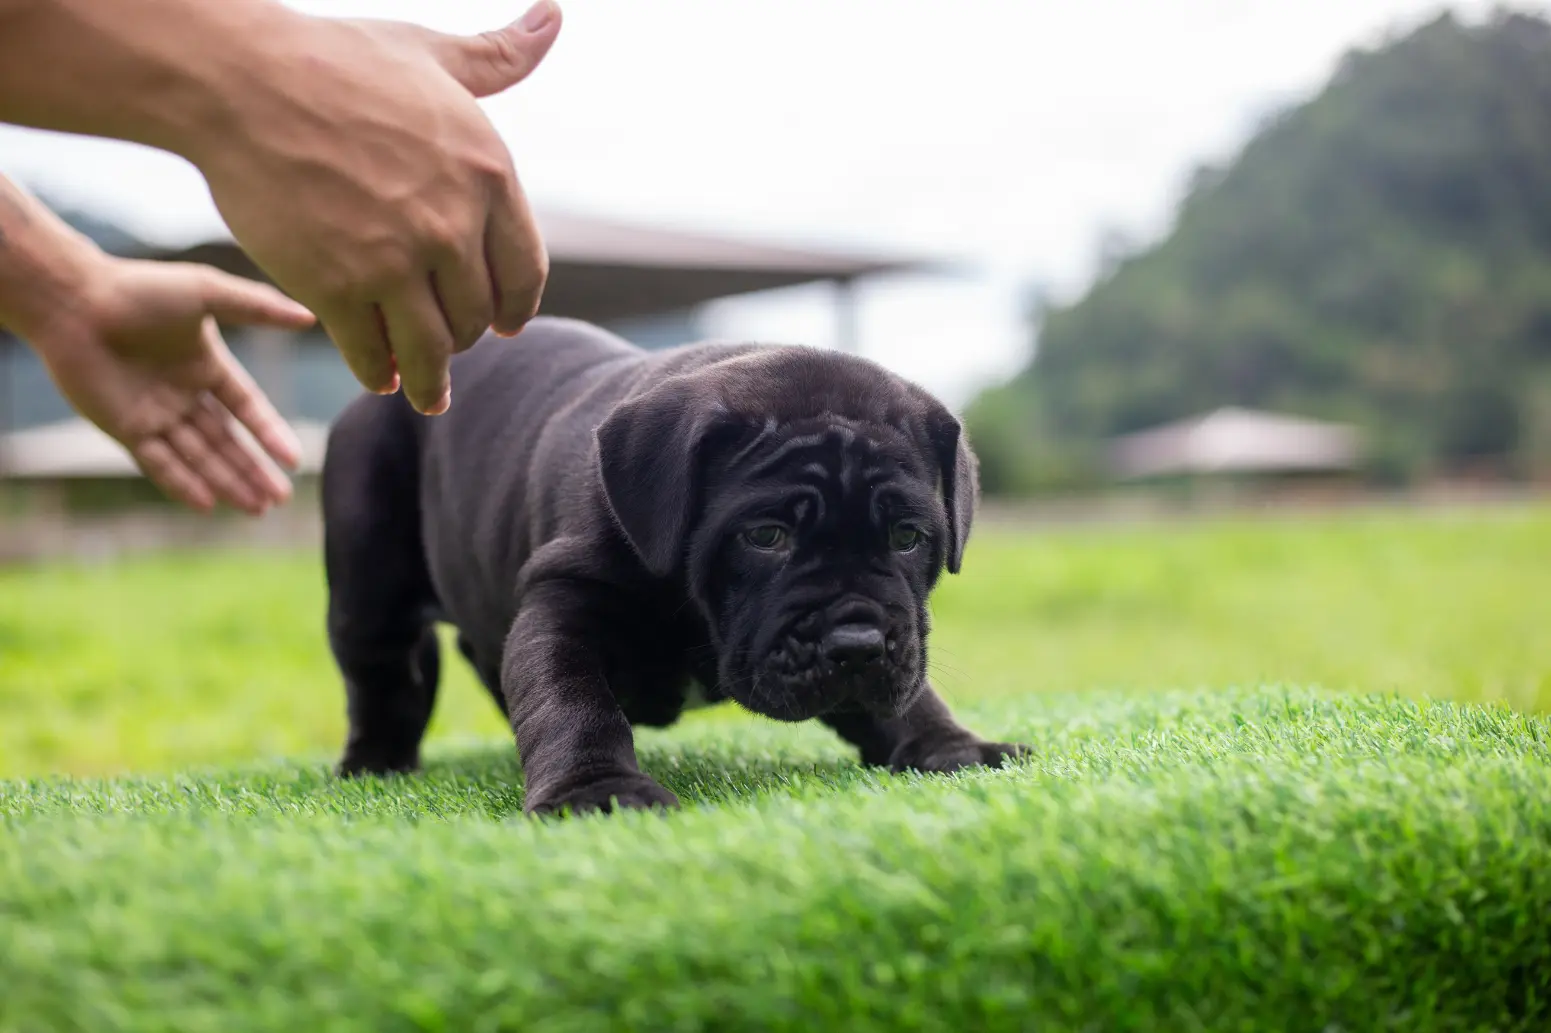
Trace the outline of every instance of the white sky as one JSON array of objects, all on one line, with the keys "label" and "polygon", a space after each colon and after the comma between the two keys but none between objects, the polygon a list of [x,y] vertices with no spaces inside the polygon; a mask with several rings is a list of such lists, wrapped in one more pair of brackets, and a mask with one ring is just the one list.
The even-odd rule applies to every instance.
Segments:
[{"label": "white sky", "polygon": [[[1344,51],[1435,15],[1441,4],[1409,0],[900,0],[563,0],[566,23],[554,50],[530,81],[485,104],[513,150],[529,193],[539,205],[671,225],[816,244],[855,245],[969,260],[978,271],[955,282],[913,280],[870,288],[862,298],[863,351],[961,403],[977,387],[1018,367],[1028,352],[1017,287],[1034,281],[1077,292],[1090,274],[1099,236],[1109,226],[1144,239],[1164,230],[1178,191],[1195,163],[1230,156],[1265,111],[1316,91]],[[109,215],[145,237],[172,242],[197,238],[220,225],[200,178],[180,160],[127,145],[0,127],[0,170]],[[823,290],[802,289],[713,306],[708,327],[714,334],[830,344],[834,330]],[[523,1],[292,0],[311,13],[403,18],[459,33],[493,27],[520,15]],[[1462,0],[1452,8],[1474,17],[1493,4]]]}]

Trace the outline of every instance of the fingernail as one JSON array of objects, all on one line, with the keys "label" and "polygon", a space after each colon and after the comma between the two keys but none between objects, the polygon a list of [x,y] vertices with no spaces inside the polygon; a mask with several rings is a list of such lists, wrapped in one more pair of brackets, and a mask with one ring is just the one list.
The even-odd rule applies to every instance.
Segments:
[{"label": "fingernail", "polygon": [[551,0],[542,0],[527,11],[521,20],[520,27],[527,32],[538,32],[548,25],[558,12],[557,5]]},{"label": "fingernail", "polygon": [[391,395],[397,393],[401,385],[401,381],[399,375],[395,373],[387,386],[375,392],[381,395]]},{"label": "fingernail", "polygon": [[444,394],[439,403],[427,410],[427,415],[440,415],[446,413],[450,407],[451,391],[450,387]]}]

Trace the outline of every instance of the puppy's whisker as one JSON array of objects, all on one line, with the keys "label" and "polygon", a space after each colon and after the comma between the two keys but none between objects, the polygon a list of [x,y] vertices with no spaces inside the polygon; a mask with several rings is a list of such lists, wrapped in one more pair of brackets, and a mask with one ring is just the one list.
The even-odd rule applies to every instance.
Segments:
[{"label": "puppy's whisker", "polygon": [[963,684],[968,680],[962,672],[942,669],[934,665],[928,664],[928,674],[932,683],[940,687],[946,686],[955,687]]},{"label": "puppy's whisker", "polygon": [[962,669],[952,665],[941,664],[930,660],[926,665],[927,670],[934,674],[942,673],[957,678],[962,678],[967,677],[967,673]]}]

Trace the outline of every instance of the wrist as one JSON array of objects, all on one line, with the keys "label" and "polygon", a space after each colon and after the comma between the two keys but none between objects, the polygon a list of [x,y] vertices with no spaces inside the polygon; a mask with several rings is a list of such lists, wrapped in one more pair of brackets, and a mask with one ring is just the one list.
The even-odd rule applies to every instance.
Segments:
[{"label": "wrist", "polygon": [[201,169],[236,145],[250,145],[254,111],[265,106],[269,94],[285,87],[284,62],[309,34],[313,19],[271,0],[222,0],[216,3],[199,1],[187,12],[193,22],[184,38],[197,59],[180,49],[170,55],[159,90],[150,90],[136,141],[179,155]]},{"label": "wrist", "polygon": [[154,130],[160,139],[142,141],[179,155],[202,170],[234,149],[243,150],[263,141],[260,113],[274,106],[275,96],[295,87],[295,77],[288,68],[309,45],[319,20],[268,0],[202,4],[213,9],[203,20],[199,41],[206,59],[179,72],[186,78],[168,91],[177,100],[160,108]]},{"label": "wrist", "polygon": [[79,329],[92,321],[93,300],[110,275],[113,260],[88,239],[62,225],[42,239],[24,240],[8,239],[0,257],[0,323],[48,359],[79,336]]}]

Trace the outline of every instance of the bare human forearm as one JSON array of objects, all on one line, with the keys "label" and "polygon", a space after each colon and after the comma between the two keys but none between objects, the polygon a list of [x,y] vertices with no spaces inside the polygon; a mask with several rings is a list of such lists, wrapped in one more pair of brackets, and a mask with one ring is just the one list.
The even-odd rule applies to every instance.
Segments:
[{"label": "bare human forearm", "polygon": [[96,265],[105,257],[93,243],[58,219],[51,211],[5,178],[0,177],[0,324],[27,340],[37,337],[51,321],[56,321],[76,305]]},{"label": "bare human forearm", "polygon": [[266,62],[304,29],[305,17],[269,0],[0,0],[0,122],[137,142],[195,159],[202,144],[213,141],[239,110],[242,92],[264,77]]}]

